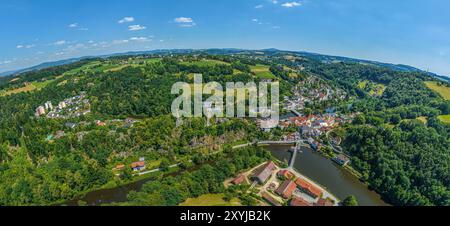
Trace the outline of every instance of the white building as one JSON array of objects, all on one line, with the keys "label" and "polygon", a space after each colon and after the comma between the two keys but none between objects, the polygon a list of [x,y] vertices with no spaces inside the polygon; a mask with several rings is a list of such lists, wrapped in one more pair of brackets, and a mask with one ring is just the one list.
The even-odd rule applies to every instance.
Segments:
[{"label": "white building", "polygon": [[40,106],[36,109],[35,116],[38,117],[45,114],[45,108],[42,106]]},{"label": "white building", "polygon": [[278,120],[274,119],[267,119],[263,120],[258,120],[258,124],[260,128],[264,131],[268,132],[272,129],[276,128],[278,126],[279,122]]},{"label": "white building", "polygon": [[53,110],[53,106],[51,102],[49,101],[45,103],[45,109],[50,111]]},{"label": "white building", "polygon": [[67,107],[66,103],[63,101],[59,103],[58,106],[60,109],[63,109]]}]

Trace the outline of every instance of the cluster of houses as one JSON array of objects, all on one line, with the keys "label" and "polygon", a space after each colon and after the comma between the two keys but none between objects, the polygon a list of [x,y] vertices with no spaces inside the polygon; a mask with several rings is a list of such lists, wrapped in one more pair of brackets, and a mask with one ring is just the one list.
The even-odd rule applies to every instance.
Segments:
[{"label": "cluster of houses", "polygon": [[[131,163],[129,166],[132,171],[136,172],[140,172],[146,169],[146,164],[144,156],[139,159],[139,161]],[[119,164],[112,170],[120,171],[124,170],[126,167],[127,166],[123,164]]]},{"label": "cluster of houses", "polygon": [[232,180],[231,183],[237,185],[248,182],[248,177],[256,186],[257,184],[260,190],[259,194],[265,201],[274,206],[282,206],[283,204],[287,204],[291,206],[335,206],[338,201],[326,196],[324,190],[305,179],[299,176],[287,169],[279,169],[274,162],[270,161],[257,168],[247,176],[242,174]]},{"label": "cluster of houses", "polygon": [[62,101],[55,107],[53,105],[50,101],[46,102],[44,106],[40,106],[36,108],[35,115],[36,117],[40,117],[44,115],[48,112],[46,117],[52,119],[65,119],[69,118],[78,117],[90,113],[90,104],[89,99],[86,98],[86,94],[82,92],[82,94],[66,99]]},{"label": "cluster of houses", "polygon": [[338,89],[334,89],[324,82],[318,78],[313,76],[310,76],[305,80],[296,85],[293,90],[293,98],[285,97],[285,109],[290,110],[295,110],[304,109],[307,102],[308,103],[319,102],[336,99],[345,99],[347,95],[343,90]]},{"label": "cluster of houses", "polygon": [[[280,121],[280,128],[286,128],[292,126],[299,127],[299,133],[292,134],[285,136],[285,140],[293,139],[299,137],[306,139],[313,149],[320,150],[321,144],[317,140],[321,135],[325,134],[333,129],[337,126],[351,121],[354,118],[349,116],[341,117],[337,117],[337,115],[333,113],[328,113],[321,115],[314,115],[297,117],[293,117]],[[341,141],[334,140],[337,145]]]}]

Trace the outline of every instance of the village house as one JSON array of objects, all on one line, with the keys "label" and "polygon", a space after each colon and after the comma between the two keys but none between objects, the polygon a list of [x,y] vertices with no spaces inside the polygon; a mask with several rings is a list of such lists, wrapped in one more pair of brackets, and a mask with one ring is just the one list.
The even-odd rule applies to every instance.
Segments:
[{"label": "village house", "polygon": [[120,164],[116,166],[113,170],[117,170],[120,171],[125,169],[125,165],[124,164]]},{"label": "village house", "polygon": [[290,201],[289,205],[292,206],[303,206],[301,207],[313,206],[312,204],[303,199],[299,197],[295,197]]},{"label": "village house", "polygon": [[131,164],[131,169],[136,172],[140,171],[145,170],[146,166],[145,162],[143,161],[138,161],[140,162],[135,162]]},{"label": "village house", "polygon": [[322,198],[318,198],[320,199],[317,201],[318,202],[314,204],[314,206],[318,206],[327,207],[334,206],[334,204],[331,200]]},{"label": "village house", "polygon": [[342,154],[337,155],[336,157],[332,158],[332,160],[342,166],[345,166],[349,164],[350,163],[350,159],[346,156]]},{"label": "village house", "polygon": [[296,184],[292,181],[290,180],[286,180],[281,184],[275,192],[279,195],[286,199],[289,199],[292,195],[296,188]]},{"label": "village house", "polygon": [[262,166],[257,169],[256,170],[252,177],[252,179],[256,181],[260,184],[264,184],[270,177],[272,173],[276,168],[276,165],[271,161]]},{"label": "village house", "polygon": [[286,180],[290,180],[294,178],[294,174],[288,170],[280,170],[277,174],[278,177],[283,179]]},{"label": "village house", "polygon": [[47,101],[44,105],[46,110],[50,110],[49,111],[53,110],[53,106],[51,102],[49,101]]},{"label": "village house", "polygon": [[38,117],[45,114],[45,110],[44,106],[38,106],[40,107],[36,108],[35,116]]},{"label": "village house", "polygon": [[322,196],[323,193],[322,190],[316,187],[302,178],[298,178],[295,182],[299,188],[301,190],[310,196],[314,198],[318,198]]},{"label": "village house", "polygon": [[266,192],[262,192],[262,196],[264,200],[268,201],[271,205],[276,206],[281,206],[283,205],[268,193]]},{"label": "village house", "polygon": [[235,185],[239,185],[245,182],[246,180],[246,176],[243,174],[240,175],[234,179],[233,180],[231,183]]},{"label": "village house", "polygon": [[270,132],[270,130],[276,128],[278,126],[279,122],[278,120],[272,119],[263,119],[265,120],[258,119],[257,121],[257,125],[261,128],[260,129],[266,132]]},{"label": "village house", "polygon": [[297,132],[290,134],[284,136],[284,141],[296,141],[300,139],[300,134]]},{"label": "village house", "polygon": [[59,109],[63,109],[67,107],[66,103],[63,101],[59,103],[58,106]]},{"label": "village house", "polygon": [[101,126],[102,127],[106,126],[106,123],[99,120],[97,120],[96,123],[97,126]]}]

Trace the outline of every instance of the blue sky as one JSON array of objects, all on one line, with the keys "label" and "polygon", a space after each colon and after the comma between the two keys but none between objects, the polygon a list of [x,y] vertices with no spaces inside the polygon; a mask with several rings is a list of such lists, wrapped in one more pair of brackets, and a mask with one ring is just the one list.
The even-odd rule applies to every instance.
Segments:
[{"label": "blue sky", "polygon": [[275,48],[286,50],[299,50],[410,65],[441,74],[450,75],[450,1],[443,0],[263,0],[111,0],[1,0],[0,5],[0,72],[31,66],[44,62],[89,55],[97,55],[130,51],[175,48],[241,48],[252,49]]}]

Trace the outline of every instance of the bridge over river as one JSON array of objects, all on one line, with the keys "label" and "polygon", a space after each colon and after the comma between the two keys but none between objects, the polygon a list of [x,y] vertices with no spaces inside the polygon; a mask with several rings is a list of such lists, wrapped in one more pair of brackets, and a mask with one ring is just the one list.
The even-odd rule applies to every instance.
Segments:
[{"label": "bridge over river", "polygon": [[256,143],[259,145],[263,145],[261,146],[268,145],[296,145],[291,150],[293,153],[289,163],[289,169],[293,170],[295,162],[296,161],[297,153],[301,151],[301,147],[308,147],[310,146],[305,143],[305,140],[301,139],[298,140],[290,141],[263,141]]}]

